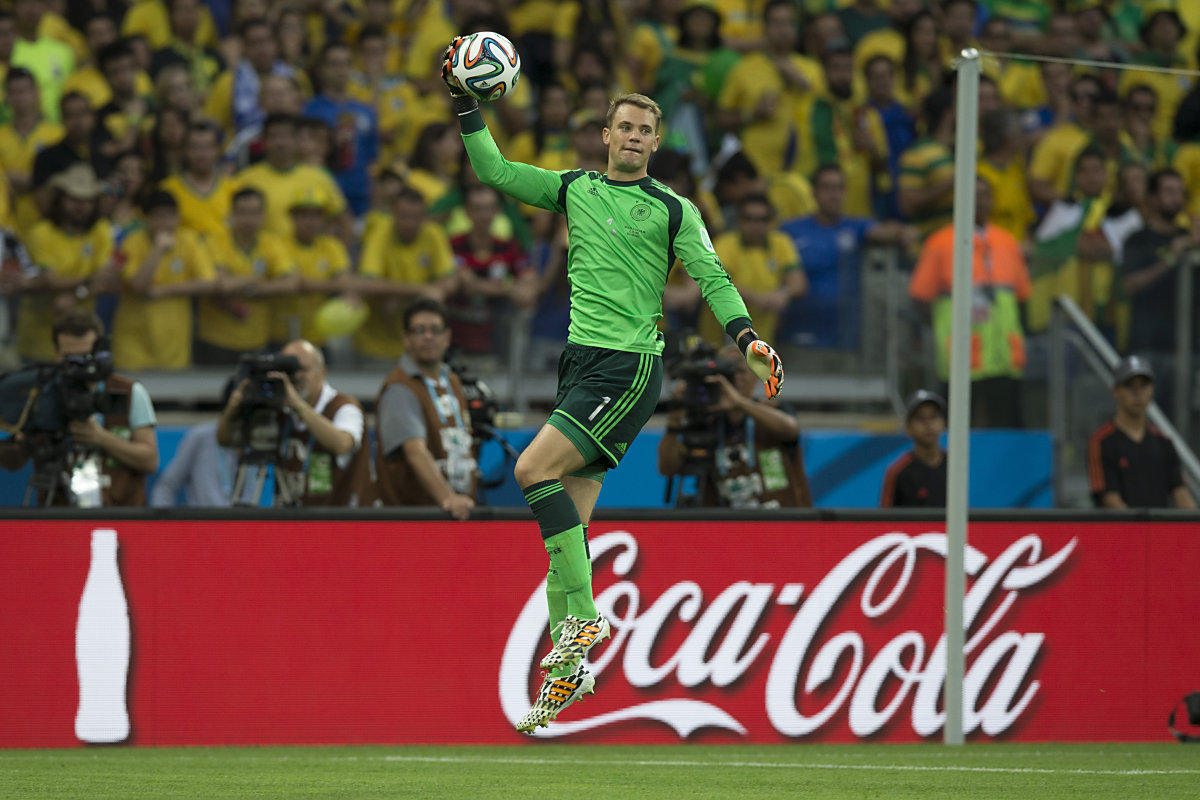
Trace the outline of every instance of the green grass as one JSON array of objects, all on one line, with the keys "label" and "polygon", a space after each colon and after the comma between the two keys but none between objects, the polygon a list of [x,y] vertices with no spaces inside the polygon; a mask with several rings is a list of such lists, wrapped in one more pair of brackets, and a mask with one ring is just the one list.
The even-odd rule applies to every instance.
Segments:
[{"label": "green grass", "polygon": [[494,747],[89,748],[76,750],[0,751],[0,798],[164,799],[169,798],[488,798],[492,797],[605,799],[716,798],[759,800],[770,798],[921,798],[1090,798],[1179,798],[1200,796],[1200,747],[1175,744],[1057,745],[978,744],[954,749],[936,745],[795,745],[767,746],[658,746],[636,747],[568,745]]}]

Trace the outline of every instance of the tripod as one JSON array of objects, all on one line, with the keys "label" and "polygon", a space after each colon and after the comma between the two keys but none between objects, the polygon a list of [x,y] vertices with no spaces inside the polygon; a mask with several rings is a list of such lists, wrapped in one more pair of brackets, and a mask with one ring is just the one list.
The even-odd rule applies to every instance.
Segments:
[{"label": "tripod", "polygon": [[[65,434],[43,434],[30,436],[29,447],[34,467],[22,504],[25,507],[52,507],[57,499],[65,499],[65,505],[74,507],[81,506],[80,499],[72,487],[72,478],[80,456],[86,456],[85,452],[78,449]],[[100,475],[97,467],[95,476],[96,488],[99,488]]]},{"label": "tripod", "polygon": [[[664,496],[664,502],[670,504],[674,493],[674,507],[679,508],[698,508],[704,506],[707,490],[716,488],[716,470],[711,451],[702,449],[694,450],[689,448],[685,460],[678,473],[669,477]],[[678,477],[678,492],[674,491]]]},{"label": "tripod", "polygon": [[[276,507],[290,507],[298,504],[287,481],[282,479],[277,467],[278,451],[268,451],[244,450],[239,456],[237,469],[234,482],[232,498],[234,507],[260,507],[268,469],[275,466],[275,490],[272,505]],[[254,484],[250,498],[243,497],[251,467],[257,470],[253,477]]]}]

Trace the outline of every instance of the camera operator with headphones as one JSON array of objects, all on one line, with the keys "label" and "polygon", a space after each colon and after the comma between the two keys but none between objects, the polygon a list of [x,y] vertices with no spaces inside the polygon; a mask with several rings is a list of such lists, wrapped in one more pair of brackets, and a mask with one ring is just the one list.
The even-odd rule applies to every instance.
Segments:
[{"label": "camera operator with headphones", "polygon": [[800,429],[794,417],[770,401],[759,401],[755,396],[761,383],[735,346],[723,349],[717,358],[705,359],[690,353],[680,371],[688,376],[674,387],[675,405],[658,448],[658,469],[665,476],[694,476],[697,484],[692,492],[681,484],[676,506],[723,507],[810,507],[812,503],[799,442]]},{"label": "camera operator with headphones", "polygon": [[[375,498],[370,472],[369,449],[362,406],[357,400],[333,388],[326,380],[326,366],[322,351],[307,340],[294,340],[281,349],[279,360],[293,366],[290,377],[287,371],[269,371],[265,377],[274,382],[282,393],[268,415],[273,448],[269,461],[275,464],[275,505],[330,506],[370,506]],[[217,426],[217,442],[224,447],[247,447],[246,434],[239,423],[248,418],[244,412],[258,409],[242,409],[251,380],[243,379],[231,395]]]},{"label": "camera operator with headphones", "polygon": [[[36,367],[64,394],[58,398],[44,398],[62,403],[61,431],[25,429],[0,446],[0,468],[18,470],[32,457],[36,472],[30,487],[39,489],[39,504],[94,506],[146,506],[146,477],[158,469],[159,456],[155,428],[156,420],[151,399],[141,384],[111,372],[111,357],[97,359],[97,344],[104,336],[103,324],[93,312],[77,309],[56,320],[51,328],[57,368]],[[77,383],[68,378],[68,365],[77,373],[100,379]],[[88,479],[88,463],[98,465]],[[38,391],[51,388],[45,380]],[[39,476],[47,480],[40,486]]]}]

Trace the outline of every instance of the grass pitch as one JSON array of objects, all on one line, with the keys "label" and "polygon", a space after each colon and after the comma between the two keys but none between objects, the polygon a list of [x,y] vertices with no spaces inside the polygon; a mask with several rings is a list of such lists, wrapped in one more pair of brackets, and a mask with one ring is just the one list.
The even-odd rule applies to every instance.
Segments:
[{"label": "grass pitch", "polygon": [[516,747],[278,747],[242,748],[91,748],[75,750],[0,751],[0,798],[87,798],[91,800],[149,798],[357,798],[544,798],[567,797],[631,800],[670,798],[737,798],[743,800],[778,798],[921,798],[1041,798],[1149,798],[1200,797],[1200,747],[1175,744],[1057,745],[977,744],[954,749],[937,745],[795,745],[767,746],[621,746],[552,745]]}]

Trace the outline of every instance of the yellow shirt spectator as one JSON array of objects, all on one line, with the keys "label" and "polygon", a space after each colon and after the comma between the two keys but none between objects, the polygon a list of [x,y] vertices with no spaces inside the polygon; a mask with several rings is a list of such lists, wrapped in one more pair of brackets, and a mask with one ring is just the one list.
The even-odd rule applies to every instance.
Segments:
[{"label": "yellow shirt spectator", "polygon": [[173,195],[179,206],[180,227],[189,229],[196,233],[206,245],[210,245],[217,240],[226,236],[232,196],[235,191],[235,180],[223,175],[218,177],[212,189],[206,193],[201,192],[183,173],[177,173],[160,182],[160,187]]},{"label": "yellow shirt spectator", "polygon": [[1200,217],[1200,142],[1193,141],[1181,144],[1171,165],[1182,175],[1187,192],[1188,202],[1188,214],[1194,217]]},{"label": "yellow shirt spectator", "polygon": [[[762,293],[772,292],[782,287],[788,273],[801,268],[800,260],[792,240],[787,234],[773,230],[767,234],[766,247],[746,246],[740,233],[734,230],[715,238],[714,249],[738,289]],[[774,339],[780,312],[773,310],[769,311],[747,300],[747,308],[754,322],[755,331],[768,341]],[[712,343],[720,344],[726,340],[725,332],[706,306],[701,312],[700,328],[702,337]]]},{"label": "yellow shirt spectator", "polygon": [[[119,369],[133,371],[157,369],[166,370],[186,369],[191,363],[193,319],[192,297],[183,295],[154,298],[127,289],[122,296],[113,325],[112,338],[114,360]],[[197,281],[213,281],[216,275],[208,250],[194,232],[180,227],[175,233],[174,246],[160,258],[152,277],[151,290]],[[124,273],[127,284],[138,272],[153,248],[147,230],[139,230],[126,238],[121,246],[125,256]]]},{"label": "yellow shirt spectator", "polygon": [[[767,178],[767,195],[780,221],[813,214],[817,209],[810,181],[805,176],[793,171],[775,173]],[[708,207],[716,207],[715,201]]]},{"label": "yellow shirt spectator", "polygon": [[1089,134],[1074,123],[1064,123],[1055,126],[1045,134],[1033,149],[1028,172],[1030,178],[1043,180],[1052,183],[1060,198],[1069,194],[1074,160],[1087,145],[1090,139]]},{"label": "yellow shirt spectator", "polygon": [[449,114],[442,99],[433,95],[423,96],[415,84],[399,79],[389,80],[377,91],[360,80],[351,80],[349,91],[351,97],[372,106],[377,112],[381,143],[380,164],[406,160],[416,144],[420,131],[432,122],[450,122]]},{"label": "yellow shirt spectator", "polygon": [[[281,342],[300,337],[322,346],[326,340],[326,336],[314,323],[316,311],[330,295],[326,292],[304,291],[291,297],[279,298],[273,301],[271,328],[271,341]],[[331,281],[350,270],[350,256],[342,242],[333,236],[320,235],[308,246],[293,239],[287,242],[288,255],[302,281]]]},{"label": "yellow shirt spectator", "polygon": [[[39,151],[60,141],[63,135],[62,127],[43,119],[23,137],[10,123],[0,127],[0,164],[6,173],[22,173],[27,179],[31,177],[35,158]],[[14,222],[18,233],[27,233],[41,217],[31,191],[12,197]]]},{"label": "yellow shirt spectator", "polygon": [[1027,238],[1028,227],[1036,220],[1026,182],[1023,158],[1013,158],[1002,168],[985,159],[980,160],[977,169],[978,176],[988,181],[992,188],[993,205],[989,221],[1011,233],[1019,243]]},{"label": "yellow shirt spectator", "polygon": [[[75,91],[85,94],[94,109],[104,108],[112,99],[111,90],[106,80],[97,67],[90,65],[77,68],[63,84],[63,95]],[[139,96],[150,97],[154,95],[154,86],[146,72],[139,71],[136,80],[136,88]]]},{"label": "yellow shirt spectator", "polygon": [[[83,235],[69,234],[48,220],[43,220],[34,225],[26,239],[26,245],[33,263],[60,278],[83,280],[94,275],[110,261],[113,250],[113,236],[111,226],[103,219],[98,221]],[[23,358],[42,361],[53,361],[55,354],[51,333],[51,325],[61,307],[56,305],[54,293],[46,292],[31,292],[21,295],[17,332],[17,349]]]},{"label": "yellow shirt spectator", "polygon": [[733,47],[762,41],[763,35],[763,18],[766,0],[715,0],[715,5],[721,17],[720,31],[722,39],[728,42]]},{"label": "yellow shirt spectator", "polygon": [[[942,142],[932,139],[922,139],[902,154],[899,164],[899,173],[898,183],[901,190],[906,188],[919,189],[932,186],[945,181],[954,174],[954,159],[952,151]],[[922,238],[952,221],[953,209],[953,188],[946,191],[935,206],[909,220],[918,230]]]},{"label": "yellow shirt spectator", "polygon": [[[121,34],[124,38],[139,35],[144,36],[151,50],[161,49],[170,44],[172,38],[167,5],[163,0],[140,0],[126,13],[121,29]],[[199,19],[195,36],[197,45],[215,49],[219,44],[216,28],[209,10],[206,4],[199,4]]]},{"label": "yellow shirt spectator", "polygon": [[[270,340],[272,307],[270,300],[249,298],[241,301],[241,312],[236,315],[231,312],[229,304],[212,298],[200,298],[198,310],[197,338],[201,341],[230,350],[246,352],[266,348]],[[210,243],[215,262],[232,277],[271,280],[286,277],[295,271],[288,248],[282,240],[268,233],[260,233],[253,249],[246,251],[237,246],[227,233]]]},{"label": "yellow shirt spectator", "polygon": [[[359,274],[365,278],[409,284],[431,284],[455,274],[453,255],[447,239],[441,228],[434,222],[426,221],[420,227],[413,241],[406,243],[399,240],[393,226],[375,229],[371,238],[364,242]],[[369,299],[370,315],[355,337],[356,350],[365,355],[382,359],[395,359],[404,353],[402,313],[406,301],[388,297]]]},{"label": "yellow shirt spectator", "polygon": [[[741,114],[743,122],[741,137],[743,148],[761,174],[768,175],[786,168],[789,160],[788,151],[796,132],[795,125],[799,104],[807,93],[785,86],[784,80],[770,58],[762,53],[749,53],[730,71],[718,100],[719,110]],[[809,83],[810,91],[821,91],[824,86],[824,77],[819,63],[795,53],[788,57],[792,64]],[[772,113],[764,118],[754,118],[761,102],[768,102],[770,97],[777,97]]]},{"label": "yellow shirt spectator", "polygon": [[346,207],[345,200],[339,188],[327,172],[309,165],[298,165],[289,170],[277,170],[264,160],[242,171],[235,176],[235,190],[250,187],[261,192],[266,200],[266,215],[265,230],[287,240],[292,239],[292,226],[287,207],[292,199],[311,187],[329,199],[325,209],[330,217],[343,213]]}]

